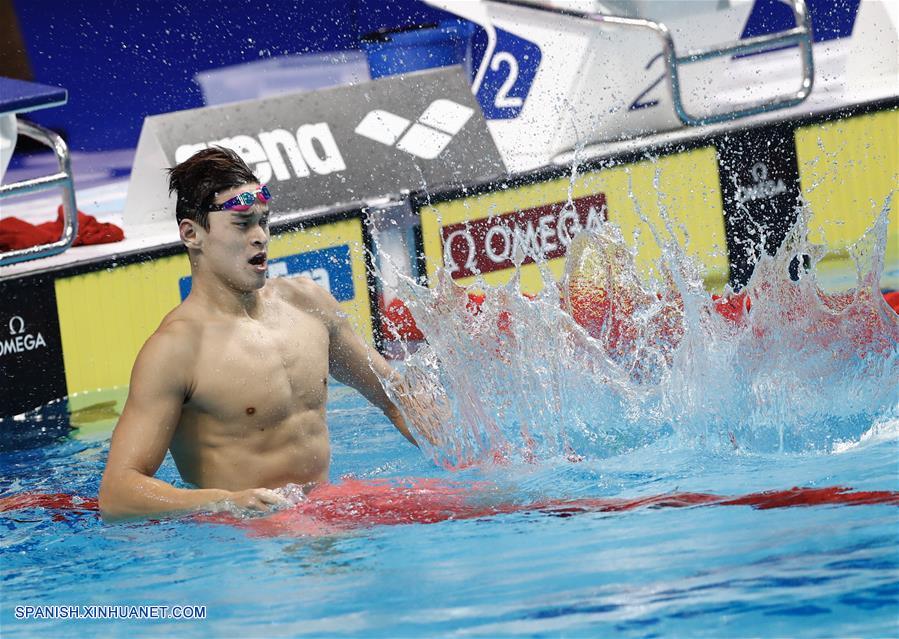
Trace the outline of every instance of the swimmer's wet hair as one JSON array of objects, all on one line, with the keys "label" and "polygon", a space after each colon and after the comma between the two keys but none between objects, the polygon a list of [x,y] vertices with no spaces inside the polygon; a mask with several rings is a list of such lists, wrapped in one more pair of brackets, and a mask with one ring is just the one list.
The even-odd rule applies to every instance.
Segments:
[{"label": "swimmer's wet hair", "polygon": [[217,193],[249,183],[258,183],[257,179],[244,161],[232,150],[217,146],[213,146],[199,151],[173,168],[169,169],[169,193],[177,192],[176,217],[179,224],[184,219],[193,220],[208,230],[208,213],[213,204]]}]

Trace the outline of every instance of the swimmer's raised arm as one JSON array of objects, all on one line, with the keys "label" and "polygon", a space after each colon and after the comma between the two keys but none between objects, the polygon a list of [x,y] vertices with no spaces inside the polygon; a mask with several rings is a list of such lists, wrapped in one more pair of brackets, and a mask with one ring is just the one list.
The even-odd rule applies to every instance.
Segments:
[{"label": "swimmer's raised arm", "polygon": [[200,509],[227,500],[242,508],[265,509],[270,505],[283,502],[282,498],[265,488],[236,492],[217,489],[180,489],[153,477],[163,460],[178,424],[182,407],[190,387],[191,355],[190,340],[176,329],[164,328],[153,335],[143,347],[133,368],[128,397],[120,419],[114,431],[99,494],[100,509],[104,518],[115,519],[146,516]]},{"label": "swimmer's raised arm", "polygon": [[[390,399],[385,392],[380,379],[390,380],[396,377],[397,373],[375,349],[365,343],[353,330],[347,318],[340,312],[338,306],[331,334],[330,354],[331,373],[337,380],[354,388],[373,404],[381,409],[403,436],[413,444],[418,446],[399,409]],[[330,300],[335,299],[328,293]]]}]

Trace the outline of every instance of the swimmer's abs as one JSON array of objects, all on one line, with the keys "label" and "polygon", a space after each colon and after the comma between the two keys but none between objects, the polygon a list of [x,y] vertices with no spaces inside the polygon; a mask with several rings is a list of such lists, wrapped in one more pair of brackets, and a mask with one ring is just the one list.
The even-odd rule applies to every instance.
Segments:
[{"label": "swimmer's abs", "polygon": [[235,491],[253,488],[275,488],[290,483],[303,484],[327,481],[330,458],[330,446],[324,411],[307,411],[279,422],[263,424],[249,422],[224,426],[209,419],[185,420],[179,426],[171,445],[172,454],[182,478],[200,488],[217,488]]}]

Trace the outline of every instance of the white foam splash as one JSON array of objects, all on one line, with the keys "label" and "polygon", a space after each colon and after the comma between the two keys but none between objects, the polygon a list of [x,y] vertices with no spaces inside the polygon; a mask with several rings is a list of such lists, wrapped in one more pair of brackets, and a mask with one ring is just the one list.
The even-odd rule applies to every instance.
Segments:
[{"label": "white foam splash", "polygon": [[839,454],[847,452],[864,446],[886,442],[899,440],[899,419],[895,418],[888,418],[877,422],[856,441],[851,440],[845,441],[839,440],[834,442],[832,452]]},{"label": "white foam splash", "polygon": [[[750,452],[832,450],[862,437],[876,420],[896,418],[895,383],[899,375],[899,318],[884,302],[879,290],[890,208],[888,199],[875,223],[851,250],[858,270],[856,287],[837,295],[826,295],[816,282],[815,267],[825,252],[807,240],[809,215],[805,209],[775,256],[762,256],[741,296],[726,289],[724,300],[715,302],[703,286],[699,271],[669,229],[652,229],[663,254],[655,270],[659,280],[647,283],[636,265],[635,254],[612,225],[577,236],[570,247],[563,279],[556,285],[543,264],[545,287],[534,300],[519,294],[517,274],[506,286],[492,288],[480,281],[467,288],[456,286],[445,271],[439,271],[433,290],[401,277],[398,292],[427,338],[427,345],[406,357],[404,390],[389,389],[412,423],[429,421],[431,442],[423,445],[439,464],[455,467],[491,461],[610,456],[667,437],[675,445],[744,450]],[[795,279],[797,256],[808,256],[809,268]],[[468,293],[483,291],[483,302],[474,306]]]}]

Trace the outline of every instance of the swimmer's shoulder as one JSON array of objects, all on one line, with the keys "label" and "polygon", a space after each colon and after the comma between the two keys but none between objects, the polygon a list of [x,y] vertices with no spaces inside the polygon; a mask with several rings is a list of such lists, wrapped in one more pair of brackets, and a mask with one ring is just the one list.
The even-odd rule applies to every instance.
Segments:
[{"label": "swimmer's shoulder", "polygon": [[156,330],[146,341],[138,356],[138,361],[147,360],[162,370],[181,371],[190,370],[195,359],[202,340],[203,323],[182,305],[177,307],[165,316]]},{"label": "swimmer's shoulder", "polygon": [[184,402],[192,396],[195,385],[195,372],[202,334],[202,325],[188,314],[179,311],[181,305],[167,315],[156,330],[146,341],[138,354],[133,366],[131,376],[131,392],[158,399],[162,393],[171,397],[181,397]]},{"label": "swimmer's shoulder", "polygon": [[182,303],[167,314],[162,320],[151,338],[159,337],[161,341],[172,342],[193,342],[202,336],[204,324],[208,321],[202,315],[197,313],[196,309],[186,303]]},{"label": "swimmer's shoulder", "polygon": [[270,281],[277,295],[297,310],[305,311],[330,323],[340,314],[340,308],[338,303],[330,292],[307,277],[300,276],[291,278],[277,278]]}]

